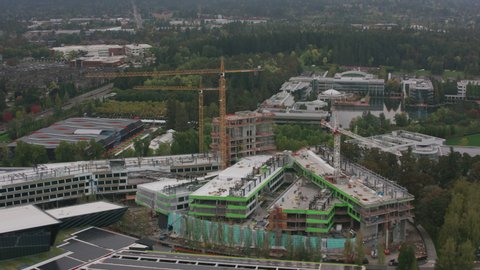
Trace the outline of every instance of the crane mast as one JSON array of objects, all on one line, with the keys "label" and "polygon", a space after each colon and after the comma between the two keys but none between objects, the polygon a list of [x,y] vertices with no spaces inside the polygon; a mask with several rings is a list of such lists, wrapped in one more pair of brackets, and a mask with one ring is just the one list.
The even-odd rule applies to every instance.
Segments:
[{"label": "crane mast", "polygon": [[322,121],[321,125],[328,128],[332,132],[334,140],[333,162],[334,172],[334,176],[337,177],[341,174],[341,134],[362,142],[363,143],[372,147],[380,149],[398,156],[402,156],[400,152],[394,149],[386,148],[373,140],[359,135],[352,132],[344,129],[338,126],[337,118],[337,114],[332,103],[332,108],[331,110],[332,114],[332,118],[330,122]]},{"label": "crane mast", "polygon": [[199,123],[198,130],[199,135],[198,139],[199,153],[203,153],[205,151],[204,136],[204,95],[203,91],[218,91],[218,88],[214,88],[187,86],[160,86],[152,85],[150,86],[136,86],[132,89],[137,90],[151,90],[174,91],[198,91],[198,118],[199,116],[198,123]]},{"label": "crane mast", "polygon": [[[219,92],[219,130],[220,140],[219,144],[220,164],[220,169],[225,169],[230,163],[228,151],[228,137],[226,129],[226,115],[227,111],[226,106],[227,106],[226,97],[226,74],[235,73],[256,73],[261,70],[260,68],[254,69],[242,69],[226,70],[224,64],[224,60],[222,56],[219,69],[180,70],[160,71],[121,72],[105,72],[89,73],[85,74],[85,77],[92,78],[113,78],[124,77],[128,78],[137,77],[157,77],[164,76],[187,75],[206,75],[219,74],[219,87],[215,89]],[[134,89],[147,90],[170,90],[168,89],[154,89],[154,86],[145,86],[141,87],[137,87]],[[202,127],[199,127],[199,137],[203,135],[203,129],[204,121],[202,116],[199,120],[199,126],[201,122]],[[200,151],[204,149],[203,140],[199,141]],[[199,108],[199,117],[204,115],[203,108]],[[203,93],[199,95],[199,104],[201,99],[203,104]],[[177,89],[170,89],[173,90],[189,90],[187,89],[180,89],[181,87]],[[204,91],[208,89],[200,89]]]}]

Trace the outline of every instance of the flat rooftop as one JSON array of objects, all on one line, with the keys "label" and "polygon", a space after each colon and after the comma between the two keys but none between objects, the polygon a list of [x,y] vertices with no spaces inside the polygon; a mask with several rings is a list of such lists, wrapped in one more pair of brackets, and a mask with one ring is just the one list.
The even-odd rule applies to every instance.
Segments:
[{"label": "flat rooftop", "polygon": [[277,206],[283,209],[310,210],[326,211],[329,208],[333,201],[337,201],[337,199],[333,198],[331,190],[321,188],[316,185],[309,180],[305,179],[300,179],[294,183],[272,206],[273,207]]},{"label": "flat rooftop", "polygon": [[328,181],[337,188],[356,200],[361,204],[365,206],[385,203],[397,199],[404,198],[408,199],[412,196],[399,187],[398,193],[394,194],[385,194],[390,193],[384,189],[388,185],[389,188],[396,189],[391,183],[387,183],[385,179],[378,178],[375,186],[364,177],[360,177],[354,174],[349,175],[345,172],[342,172],[342,175],[338,181],[333,179],[334,168],[310,150],[302,149],[293,158],[304,167]]},{"label": "flat rooftop", "polygon": [[157,193],[168,195],[179,193],[188,193],[192,192],[200,187],[203,183],[193,180],[182,179],[166,178],[158,178],[158,180],[153,182],[143,184],[136,186],[140,190],[145,190]]},{"label": "flat rooftop", "polygon": [[201,166],[214,166],[218,165],[217,157],[207,154],[189,154],[187,155],[179,155],[135,158],[114,159],[57,163],[40,164],[34,167],[17,171],[7,171],[0,174],[0,187],[7,185],[22,183],[26,183],[43,179],[55,178],[59,177],[75,175],[84,175],[89,173],[102,172],[139,172],[152,171],[169,172],[172,166],[178,167]]},{"label": "flat rooftop", "polygon": [[[256,170],[262,167],[266,162],[273,157],[269,155],[257,155],[259,156],[246,157],[242,159],[234,165],[220,172],[218,176],[191,194],[191,196],[213,196],[224,197],[229,196],[231,187],[240,190],[244,185],[245,179],[251,182],[258,182],[260,174]],[[252,187],[251,190],[244,195],[246,197],[255,190]],[[277,168],[272,174],[278,170],[281,168]]]},{"label": "flat rooftop", "polygon": [[46,226],[52,225],[61,223],[53,217],[36,207],[32,205],[26,205],[22,206],[12,207],[0,209],[0,234],[5,233],[12,232]]},{"label": "flat rooftop", "polygon": [[[439,146],[444,145],[445,139],[424,134],[418,133],[402,130],[396,130],[386,134],[372,136],[367,138],[368,139],[388,150],[405,150],[409,147],[416,146],[424,146],[435,145]],[[351,142],[364,144],[357,140],[353,139]]]},{"label": "flat rooftop", "polygon": [[57,219],[60,219],[84,215],[113,210],[126,208],[124,206],[102,201],[87,203],[83,204],[47,210],[45,212]]},{"label": "flat rooftop", "polygon": [[[96,142],[107,138],[127,128],[128,126],[139,122],[138,125],[142,125],[140,120],[124,119],[96,118],[70,118],[65,120],[57,122],[48,127],[36,131],[29,135],[19,138],[18,140],[31,144],[40,145],[49,148],[56,148],[63,141],[70,143],[75,143],[81,141],[89,142],[93,138]],[[8,145],[11,146],[16,147],[16,141]]]}]

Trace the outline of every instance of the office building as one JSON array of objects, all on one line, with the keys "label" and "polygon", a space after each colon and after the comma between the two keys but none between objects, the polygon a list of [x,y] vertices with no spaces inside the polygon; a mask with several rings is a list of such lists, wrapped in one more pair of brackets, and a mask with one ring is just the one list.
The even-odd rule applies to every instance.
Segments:
[{"label": "office building", "polygon": [[409,79],[407,80],[403,80],[401,84],[402,84],[402,91],[405,97],[407,97],[413,101],[411,102],[422,104],[434,104],[434,90],[433,85],[431,81],[427,79]]},{"label": "office building", "polygon": [[320,76],[315,77],[316,84],[318,92],[319,93],[332,89],[342,92],[347,93],[353,93],[362,96],[384,96],[385,83],[383,79],[376,79],[373,75],[358,71],[346,71],[348,72],[339,73],[335,74],[333,78]]}]

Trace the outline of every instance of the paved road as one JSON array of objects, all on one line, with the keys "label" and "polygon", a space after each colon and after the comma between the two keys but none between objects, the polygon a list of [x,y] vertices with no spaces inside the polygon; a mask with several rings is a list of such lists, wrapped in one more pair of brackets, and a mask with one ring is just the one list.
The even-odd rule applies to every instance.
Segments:
[{"label": "paved road", "polygon": [[472,156],[480,155],[480,147],[470,146],[452,146],[444,145],[446,146],[441,146],[441,154],[444,155],[448,155],[450,152],[450,148],[454,148],[452,149],[456,152],[462,153],[460,154],[466,153]]},{"label": "paved road", "polygon": [[141,29],[143,26],[143,21],[141,15],[138,11],[138,9],[134,1],[135,0],[132,0],[133,14],[137,29]]},{"label": "paved road", "polygon": [[[111,92],[113,88],[113,83],[109,83],[109,84],[75,97],[67,101],[62,107],[63,110],[69,109],[73,107],[74,105],[82,102],[87,100],[91,100],[102,99],[103,97]],[[53,109],[49,109],[35,115],[35,119],[39,119],[52,115],[54,110]]]}]

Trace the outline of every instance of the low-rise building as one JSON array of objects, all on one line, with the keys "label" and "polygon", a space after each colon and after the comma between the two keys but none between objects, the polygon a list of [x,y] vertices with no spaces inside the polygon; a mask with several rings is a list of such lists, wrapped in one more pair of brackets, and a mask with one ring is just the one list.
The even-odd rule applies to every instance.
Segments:
[{"label": "low-rise building", "polygon": [[149,53],[149,51],[152,47],[151,45],[147,44],[127,44],[129,45],[125,45],[125,54],[130,57],[142,57]]},{"label": "low-rise building", "polygon": [[166,215],[169,213],[177,211],[187,211],[189,208],[189,195],[203,185],[206,181],[201,181],[189,179],[159,178],[157,181],[149,183],[143,184],[137,186],[137,191],[135,200],[137,204],[147,207],[158,213]]},{"label": "low-rise building", "polygon": [[321,100],[305,101],[301,101],[295,102],[293,95],[286,91],[281,91],[263,102],[258,109],[259,112],[267,113],[271,113],[274,123],[279,124],[289,123],[296,124],[302,123],[303,124],[319,124],[329,116],[329,113],[322,109],[328,105]]},{"label": "low-rise building", "polygon": [[[411,149],[412,153],[418,157],[422,156],[432,158],[436,158],[443,153],[441,153],[441,148],[445,141],[445,139],[424,134],[401,130],[397,130],[390,133],[368,137],[366,141],[362,141],[354,139],[347,142],[349,142],[357,144],[363,147],[369,148],[374,147],[386,152],[405,152]],[[369,141],[375,142],[375,146],[369,143]]]},{"label": "low-rise building", "polygon": [[383,79],[376,79],[373,75],[358,71],[346,71],[348,72],[339,73],[335,74],[333,78],[329,77],[319,76],[315,77],[316,84],[318,93],[326,91],[332,89],[342,92],[347,93],[352,93],[357,94],[363,96],[367,95],[372,96],[384,96],[385,83]]},{"label": "low-rise building", "polygon": [[402,91],[405,97],[410,98],[414,103],[429,104],[434,104],[434,89],[431,80],[427,79],[409,79],[407,80],[403,80],[401,84],[402,84]]},{"label": "low-rise building", "polygon": [[457,93],[453,95],[445,95],[445,96],[448,101],[465,100],[467,99],[467,91],[469,86],[479,86],[480,84],[480,80],[462,80],[457,82]]},{"label": "low-rise building", "polygon": [[218,159],[211,155],[191,155],[185,155],[137,158],[72,162],[68,163],[53,163],[38,165],[29,169],[0,173],[0,208],[30,204],[40,205],[47,207],[62,205],[64,201],[71,202],[84,197],[100,195],[104,197],[122,199],[135,194],[137,190],[137,185],[157,181],[151,175],[160,174],[182,174],[199,175],[218,170]]},{"label": "low-rise building", "polygon": [[80,141],[88,142],[92,140],[101,144],[104,148],[108,149],[117,145],[122,141],[143,130],[144,125],[141,120],[123,119],[95,118],[81,118],[71,118],[57,122],[46,128],[41,129],[29,135],[20,138],[8,146],[15,149],[18,141],[42,146],[51,152],[59,146],[60,142],[76,143]]}]

